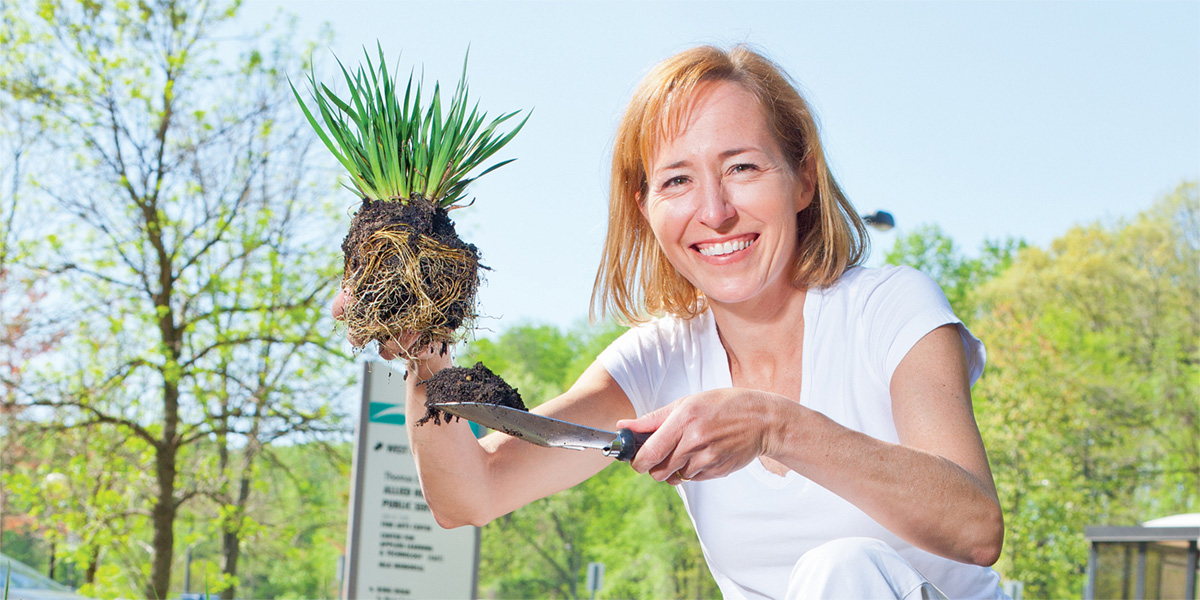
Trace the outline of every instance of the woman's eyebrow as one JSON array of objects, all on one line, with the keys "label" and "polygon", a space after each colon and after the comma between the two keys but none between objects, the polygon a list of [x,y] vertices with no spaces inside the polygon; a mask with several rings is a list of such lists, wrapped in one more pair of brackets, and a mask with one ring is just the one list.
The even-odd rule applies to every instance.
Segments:
[{"label": "woman's eyebrow", "polygon": [[746,147],[744,148],[737,148],[726,150],[721,152],[719,156],[723,159],[735,156],[755,150],[755,148]]},{"label": "woman's eyebrow", "polygon": [[[738,155],[755,151],[759,149],[752,147],[739,147],[720,152],[718,156],[723,160]],[[693,164],[687,159],[683,159],[666,165],[655,167],[655,171],[661,171],[689,167]]]},{"label": "woman's eyebrow", "polygon": [[691,162],[687,159],[683,159],[667,165],[658,167],[656,170],[666,170],[682,168],[686,167],[691,166]]}]

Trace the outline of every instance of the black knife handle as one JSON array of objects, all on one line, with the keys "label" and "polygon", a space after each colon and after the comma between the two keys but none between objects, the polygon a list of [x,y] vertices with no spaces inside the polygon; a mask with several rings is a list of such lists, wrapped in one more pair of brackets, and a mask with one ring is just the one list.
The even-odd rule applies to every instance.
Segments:
[{"label": "black knife handle", "polygon": [[627,428],[623,428],[618,431],[617,437],[609,447],[604,448],[604,455],[615,457],[618,461],[628,462],[632,461],[641,445],[653,434],[649,433],[635,433]]}]

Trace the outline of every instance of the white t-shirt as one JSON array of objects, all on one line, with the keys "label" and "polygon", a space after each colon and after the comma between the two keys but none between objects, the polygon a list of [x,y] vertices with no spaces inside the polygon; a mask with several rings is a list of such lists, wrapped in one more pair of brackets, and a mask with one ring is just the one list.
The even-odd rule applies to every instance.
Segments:
[{"label": "white t-shirt", "polygon": [[[994,598],[1000,577],[991,569],[955,562],[912,547],[848,502],[791,470],[783,477],[772,474],[757,460],[724,478],[682,484],[677,488],[691,517],[711,571],[725,598],[783,598],[793,565],[808,550],[830,540],[845,537],[868,537],[884,540],[951,598]],[[936,282],[909,266],[878,269],[852,268],[830,287],[809,290],[805,302],[800,404],[820,412],[842,425],[888,442],[899,442],[892,416],[889,383],[893,372],[910,349],[927,333],[944,324],[959,323],[972,385],[982,372],[986,356],[982,343],[961,325]],[[630,329],[599,355],[599,360],[627,395],[639,416],[699,391],[732,387],[728,358],[719,339],[711,310],[689,320],[667,316]]]}]

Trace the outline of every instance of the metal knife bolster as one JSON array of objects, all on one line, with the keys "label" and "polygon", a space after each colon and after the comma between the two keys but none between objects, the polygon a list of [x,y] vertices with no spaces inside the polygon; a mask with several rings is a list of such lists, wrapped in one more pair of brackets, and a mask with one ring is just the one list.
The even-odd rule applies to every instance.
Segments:
[{"label": "metal knife bolster", "polygon": [[617,437],[607,446],[602,449],[605,456],[614,457],[618,460],[624,462],[629,462],[633,459],[641,445],[650,435],[634,433],[629,428],[622,428],[617,433]]}]

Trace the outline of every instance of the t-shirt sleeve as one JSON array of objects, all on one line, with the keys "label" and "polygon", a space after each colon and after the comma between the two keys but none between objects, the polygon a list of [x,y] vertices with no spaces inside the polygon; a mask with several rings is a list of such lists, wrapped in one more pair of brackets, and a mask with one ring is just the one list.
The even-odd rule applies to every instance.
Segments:
[{"label": "t-shirt sleeve", "polygon": [[868,349],[873,366],[885,382],[890,382],[896,368],[916,343],[932,330],[947,324],[957,324],[966,357],[970,382],[972,386],[982,373],[987,355],[982,342],[972,334],[955,314],[939,285],[927,275],[910,267],[898,267],[888,270],[866,296],[863,313],[868,333]]},{"label": "t-shirt sleeve", "polygon": [[601,352],[597,359],[605,368],[626,394],[638,416],[651,411],[650,405],[661,383],[663,372],[665,367],[662,344],[662,331],[657,321],[639,325],[628,330]]}]

